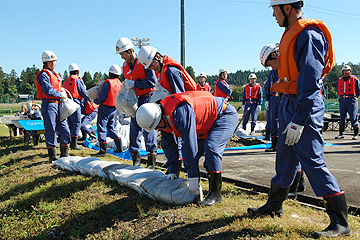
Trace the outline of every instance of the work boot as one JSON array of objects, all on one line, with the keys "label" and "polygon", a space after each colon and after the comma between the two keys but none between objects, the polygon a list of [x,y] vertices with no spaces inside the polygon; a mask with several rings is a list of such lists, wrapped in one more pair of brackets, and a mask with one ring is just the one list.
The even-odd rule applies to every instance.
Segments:
[{"label": "work boot", "polygon": [[120,137],[119,139],[115,139],[114,141],[116,146],[116,150],[115,148],[114,151],[116,153],[121,153],[122,151],[122,141]]},{"label": "work boot", "polygon": [[204,200],[199,203],[200,206],[212,206],[210,205],[221,203],[222,198],[221,196],[222,178],[221,173],[208,173],[209,191],[208,195],[207,196]]},{"label": "work boot", "polygon": [[39,134],[35,134],[33,137],[33,141],[35,147],[36,146],[39,144]]},{"label": "work boot", "polygon": [[334,138],[337,139],[343,139],[344,138],[344,134],[343,134],[345,129],[342,127],[340,127],[339,130],[339,135]]},{"label": "work boot", "polygon": [[300,179],[297,191],[300,192],[302,192],[306,190],[306,185],[305,180],[304,173],[303,169],[301,172]]},{"label": "work boot", "polygon": [[100,149],[98,153],[94,154],[92,154],[92,156],[97,157],[105,157],[107,153],[107,149],[108,143],[104,142],[105,143],[99,143]]},{"label": "work boot", "polygon": [[258,208],[253,208],[251,207],[247,209],[248,214],[253,217],[264,216],[268,215],[272,217],[276,216],[281,217],[283,214],[283,206],[282,208],[283,203],[287,198],[289,190],[289,186],[288,188],[281,188],[272,184],[270,190],[268,198],[266,204]]},{"label": "work boot", "polygon": [[96,143],[97,141],[97,137],[94,131],[92,131],[88,133],[89,137],[91,138],[90,141],[92,143]]},{"label": "work boot", "polygon": [[251,125],[251,130],[250,135],[254,135],[255,133],[254,128],[255,130],[255,126]]},{"label": "work boot", "polygon": [[87,134],[82,130],[81,129],[82,137],[77,139],[79,140],[77,141],[85,141],[87,136]]},{"label": "work boot", "polygon": [[60,158],[65,157],[70,157],[69,153],[68,152],[68,145],[60,145]]},{"label": "work boot", "polygon": [[328,237],[336,237],[341,235],[350,236],[350,229],[347,218],[348,214],[347,206],[344,192],[340,192],[340,195],[335,196],[331,197],[324,197],[325,209],[330,218],[330,225],[324,230],[320,232],[314,232],[314,238],[319,238],[323,236]]},{"label": "work boot", "polygon": [[295,178],[292,185],[290,186],[288,195],[288,199],[294,199],[294,201],[297,197],[298,193],[298,189],[302,173],[302,171],[298,171],[296,174]]},{"label": "work boot", "polygon": [[77,144],[78,139],[77,135],[76,137],[72,136],[71,135],[71,139],[70,148],[73,150],[83,150],[83,147]]},{"label": "work boot", "polygon": [[[264,140],[270,140],[270,131],[268,128],[265,132],[265,136]],[[272,139],[271,138],[271,140],[272,140]]]},{"label": "work boot", "polygon": [[56,148],[54,147],[50,147],[52,148],[47,148],[49,157],[49,162],[52,163],[52,162],[57,160],[58,159],[56,153]]},{"label": "work boot", "polygon": [[156,153],[149,153],[148,155],[147,164],[146,168],[150,169],[155,170],[156,162]]},{"label": "work boot", "polygon": [[359,129],[357,126],[355,129],[354,127],[354,134],[352,138],[352,140],[357,140],[358,139]]},{"label": "work boot", "polygon": [[141,164],[140,152],[132,152],[131,155],[133,163],[133,166],[140,166]]},{"label": "work boot", "polygon": [[277,136],[275,137],[271,137],[271,141],[272,145],[270,148],[266,149],[265,148],[265,152],[276,152],[277,150],[277,146],[278,138]]}]

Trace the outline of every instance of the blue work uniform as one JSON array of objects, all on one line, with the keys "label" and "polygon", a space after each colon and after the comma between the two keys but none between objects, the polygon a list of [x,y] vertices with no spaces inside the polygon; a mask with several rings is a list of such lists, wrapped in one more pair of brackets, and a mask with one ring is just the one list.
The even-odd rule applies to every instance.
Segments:
[{"label": "blue work uniform", "polygon": [[41,72],[36,80],[41,86],[43,92],[47,95],[55,99],[42,99],[41,109],[41,113],[43,118],[45,131],[45,140],[47,148],[51,148],[56,147],[57,143],[57,138],[56,131],[59,135],[60,139],[60,145],[68,146],[70,139],[70,132],[67,120],[60,121],[59,116],[59,99],[57,99],[63,95],[58,91],[51,86],[50,81],[50,77],[45,71]]},{"label": "blue work uniform", "polygon": [[120,138],[116,129],[115,128],[116,123],[115,120],[116,113],[117,111],[115,106],[108,106],[103,104],[106,100],[108,96],[108,92],[110,91],[110,85],[108,82],[104,82],[104,83],[99,94],[99,97],[94,100],[94,103],[100,105],[98,109],[97,128],[98,138],[98,142],[101,143],[107,143],[106,138],[107,134],[107,130],[108,132],[109,137],[115,140]]},{"label": "blue work uniform", "polygon": [[83,101],[81,105],[81,110],[84,115],[84,116],[81,120],[81,125],[80,129],[86,134],[87,134],[94,130],[91,129],[86,126],[92,123],[91,122],[96,118],[98,112],[98,108],[94,109],[93,111],[88,114],[86,114],[85,107],[86,109],[87,101]]},{"label": "blue work uniform", "polygon": [[[223,112],[223,109],[225,98],[219,97],[215,97],[217,108],[217,117],[206,139],[198,139],[197,136],[195,112],[191,105],[185,102],[178,105],[173,112],[174,126],[180,133],[182,141],[182,146],[181,150],[183,158],[184,166],[188,174],[188,178],[199,177],[199,170],[198,166],[200,157],[205,154],[204,168],[209,172],[221,172],[222,168],[222,157],[226,144],[232,135],[236,127],[238,119],[238,115],[235,108],[231,105],[229,103]],[[162,131],[161,134],[161,144],[164,151],[165,155],[168,160],[167,164],[169,173],[176,173],[178,169],[178,165],[177,161],[179,158],[178,144],[177,139],[173,134]]]},{"label": "blue work uniform", "polygon": [[[310,25],[303,30],[298,36],[296,41],[295,58],[296,65],[299,72],[297,80],[297,94],[284,94],[279,107],[279,132],[282,133],[290,122],[304,126],[302,134],[298,142],[291,146],[285,145],[286,134],[279,134],[276,158],[276,174],[272,179],[271,183],[279,187],[286,188],[292,184],[298,170],[302,167],[314,191],[317,196],[326,196],[340,192],[340,189],[337,181],[329,171],[323,159],[324,149],[324,142],[321,133],[323,125],[323,119],[325,110],[323,96],[319,93],[322,86],[321,76],[324,65],[324,58],[328,48],[328,44],[323,34],[319,28]],[[303,14],[300,18],[306,18]]]},{"label": "blue work uniform", "polygon": [[270,123],[271,121],[270,130],[270,136],[273,137],[277,137],[278,135],[278,112],[282,94],[271,91],[270,88],[273,84],[279,80],[278,72],[277,69],[274,69],[270,71],[268,79],[269,85],[269,87],[267,95],[267,101],[269,101]]},{"label": "blue work uniform", "polygon": [[[257,106],[260,105],[261,107],[263,99],[262,95],[263,95],[262,87],[260,86],[259,86],[257,98],[248,98],[247,100],[246,96],[245,89],[243,93],[243,98],[242,103],[244,107],[245,105],[245,112],[246,110],[246,109],[250,108],[247,113],[243,118],[243,128],[245,129],[246,126],[248,122],[250,116],[250,114],[252,119],[251,122],[251,126],[255,127],[258,115],[259,110],[258,112]],[[250,83],[249,84],[251,87]]]}]

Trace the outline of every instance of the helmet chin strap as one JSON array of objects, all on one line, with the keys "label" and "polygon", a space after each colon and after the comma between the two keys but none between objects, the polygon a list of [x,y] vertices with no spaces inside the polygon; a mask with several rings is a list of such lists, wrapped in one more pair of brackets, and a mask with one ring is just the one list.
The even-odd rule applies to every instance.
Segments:
[{"label": "helmet chin strap", "polygon": [[[289,26],[288,19],[289,15],[290,17],[290,14],[288,15],[285,13],[284,6],[286,5],[281,5],[279,6],[281,10],[283,15],[285,18],[283,22],[283,27],[287,28]],[[290,13],[291,11],[293,8],[290,4],[291,8]]]}]

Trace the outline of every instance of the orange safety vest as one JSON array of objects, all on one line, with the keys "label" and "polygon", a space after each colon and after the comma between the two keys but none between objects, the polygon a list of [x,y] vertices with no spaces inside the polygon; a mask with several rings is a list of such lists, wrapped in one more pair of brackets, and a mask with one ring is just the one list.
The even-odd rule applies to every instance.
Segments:
[{"label": "orange safety vest", "polygon": [[203,91],[189,91],[170,95],[162,100],[161,103],[163,107],[165,117],[169,120],[170,126],[166,130],[166,132],[173,133],[178,137],[181,137],[179,131],[174,127],[173,112],[180,103],[185,102],[190,104],[194,110],[196,119],[196,125],[197,137],[200,139],[205,139],[213,125],[217,117],[217,104],[215,99],[210,92]]},{"label": "orange safety vest", "polygon": [[216,83],[215,85],[215,89],[214,96],[216,97],[220,97],[227,98],[230,96],[226,94],[218,88],[218,84],[221,80],[228,88],[228,83],[224,80],[220,78],[219,78]]},{"label": "orange safety vest", "polygon": [[248,99],[258,99],[258,96],[260,85],[259,83],[255,83],[251,88],[250,83],[246,85],[244,90],[245,92],[245,98]]},{"label": "orange safety vest", "polygon": [[168,66],[175,66],[181,69],[182,73],[182,77],[184,84],[185,91],[192,91],[196,90],[196,84],[195,82],[190,75],[184,68],[183,66],[176,61],[170,57],[166,55],[164,55],[163,60],[163,69],[161,73],[160,72],[159,82],[161,86],[162,86],[170,92],[173,93],[171,86],[167,78],[166,74]]},{"label": "orange safety vest", "polygon": [[118,93],[120,90],[122,84],[118,78],[114,78],[112,79],[108,79],[103,82],[109,82],[110,86],[106,100],[101,104],[105,105],[112,107],[115,107],[115,103],[116,97]]},{"label": "orange safety vest", "polygon": [[[45,72],[49,75],[50,79],[50,83],[53,89],[54,89],[60,92],[61,86],[62,88],[61,78],[59,74],[57,72],[53,71],[53,72],[49,70],[44,68],[36,75],[36,79],[38,79],[39,75],[43,72]],[[41,85],[37,80],[36,82],[37,94],[37,98],[40,99],[60,99],[60,97],[55,97],[47,95],[46,95],[42,89]]]},{"label": "orange safety vest", "polygon": [[297,94],[297,79],[299,72],[298,72],[295,60],[295,44],[298,36],[307,26],[312,25],[316,26],[321,30],[325,37],[329,45],[328,50],[326,54],[324,59],[325,63],[322,73],[321,78],[324,78],[331,70],[335,65],[335,57],[331,33],[326,25],[323,21],[315,19],[300,19],[295,22],[293,26],[285,30],[280,43],[279,51],[279,55],[277,58],[278,68],[278,72],[280,81],[276,83],[271,87],[271,91],[288,94]]},{"label": "orange safety vest", "polygon": [[63,86],[65,88],[70,92],[73,98],[76,98],[81,100],[84,98],[80,96],[76,82],[77,79],[79,79],[84,83],[82,79],[78,76],[74,75],[72,75],[64,81]]},{"label": "orange safety vest", "polygon": [[204,86],[201,86],[200,83],[197,83],[197,87],[196,90],[199,91],[205,91],[209,92],[210,87],[208,82],[205,82]]},{"label": "orange safety vest", "polygon": [[343,77],[339,78],[338,83],[338,94],[340,97],[345,96],[356,96],[355,83],[355,76],[353,75],[351,75],[349,79],[346,81],[344,81]]},{"label": "orange safety vest", "polygon": [[[122,68],[123,70],[123,74],[125,78],[126,79],[135,81],[139,80],[146,79],[146,75],[145,70],[142,64],[140,62],[139,64],[138,58],[136,58],[134,67],[131,71],[131,69],[128,62],[125,61]],[[151,88],[142,89],[134,88],[138,96],[142,96],[143,95],[154,91],[155,89],[155,87]]]}]

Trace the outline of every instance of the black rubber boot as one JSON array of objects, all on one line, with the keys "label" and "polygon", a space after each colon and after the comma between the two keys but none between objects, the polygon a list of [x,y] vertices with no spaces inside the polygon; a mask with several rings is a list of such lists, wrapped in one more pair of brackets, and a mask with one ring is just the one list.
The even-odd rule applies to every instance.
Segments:
[{"label": "black rubber boot", "polygon": [[277,147],[278,137],[271,137],[272,146],[270,148],[266,149],[265,148],[265,152],[275,152],[277,151]]},{"label": "black rubber boot", "polygon": [[101,143],[99,144],[100,148],[99,152],[95,154],[90,155],[92,156],[97,157],[105,157],[107,153],[107,149],[108,143]]},{"label": "black rubber boot", "polygon": [[133,166],[139,166],[141,165],[141,161],[140,154],[139,152],[132,152],[131,155],[133,163]]},{"label": "black rubber boot", "polygon": [[289,186],[288,188],[281,188],[274,185],[271,185],[271,186],[267,202],[266,204],[258,208],[248,208],[247,211],[251,217],[265,216],[268,215],[272,217],[276,216],[281,217],[283,214],[283,209],[282,205],[283,203],[287,198],[289,190]]},{"label": "black rubber boot", "polygon": [[73,137],[72,135],[71,139],[70,148],[73,150],[83,150],[83,147],[77,144],[78,138],[79,137]]},{"label": "black rubber boot", "polygon": [[255,130],[255,126],[251,125],[251,130],[250,135],[254,135],[255,133],[254,128]]},{"label": "black rubber boot", "polygon": [[146,168],[150,169],[155,170],[156,162],[156,153],[149,153],[148,155],[147,164]]},{"label": "black rubber boot", "polygon": [[344,138],[344,134],[343,134],[345,129],[342,127],[340,127],[339,130],[339,136],[336,136],[335,139],[343,139]]},{"label": "black rubber boot", "polygon": [[346,202],[345,193],[337,196],[331,197],[324,197],[325,206],[326,212],[330,218],[330,225],[324,230],[320,232],[314,232],[314,238],[319,238],[323,236],[328,237],[336,237],[341,235],[350,236],[350,229],[347,218],[348,214],[347,206]]},{"label": "black rubber boot", "polygon": [[116,153],[121,153],[122,151],[122,142],[121,137],[120,139],[115,139],[114,141],[116,146],[116,150],[115,148],[114,151]]},{"label": "black rubber boot", "polygon": [[82,130],[81,129],[82,137],[77,139],[79,140],[77,141],[85,141],[87,136],[87,134]]},{"label": "black rubber boot", "polygon": [[270,131],[268,128],[265,132],[265,136],[264,140],[270,140]]},{"label": "black rubber boot", "polygon": [[204,200],[199,203],[200,206],[212,206],[210,205],[221,203],[222,198],[221,196],[222,178],[221,173],[208,173],[209,191],[208,195],[207,196]]},{"label": "black rubber boot", "polygon": [[60,158],[63,157],[70,157],[69,153],[68,152],[68,145],[60,145]]},{"label": "black rubber boot", "polygon": [[92,132],[88,132],[90,133],[88,134],[91,139],[90,140],[91,143],[97,142],[97,137],[94,131],[90,131]]},{"label": "black rubber boot", "polygon": [[300,179],[297,191],[300,192],[302,192],[306,190],[306,185],[305,180],[304,173],[303,169],[301,172]]},{"label": "black rubber boot", "polygon": [[301,176],[302,171],[298,172],[296,174],[295,178],[292,185],[290,186],[288,196],[289,199],[296,199],[298,194],[298,187],[300,182]]},{"label": "black rubber boot", "polygon": [[36,146],[39,144],[39,140],[40,136],[39,134],[35,134],[33,137],[33,141],[35,147]]},{"label": "black rubber boot", "polygon": [[354,140],[358,139],[359,130],[358,126],[357,128],[354,128],[354,134],[352,138],[352,140]]},{"label": "black rubber boot", "polygon": [[52,162],[57,160],[58,159],[56,153],[56,148],[54,147],[50,148],[47,148],[49,157],[49,162],[52,163]]}]

